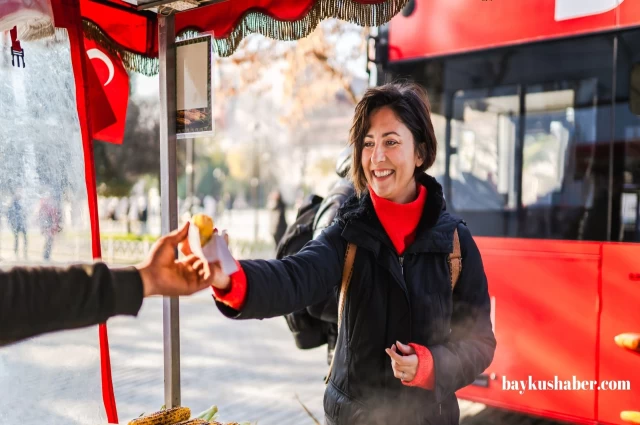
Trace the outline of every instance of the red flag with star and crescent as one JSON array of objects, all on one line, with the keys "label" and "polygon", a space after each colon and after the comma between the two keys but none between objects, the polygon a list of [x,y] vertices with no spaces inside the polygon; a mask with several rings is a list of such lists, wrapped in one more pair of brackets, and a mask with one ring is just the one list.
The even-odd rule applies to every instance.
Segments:
[{"label": "red flag with star and crescent", "polygon": [[129,98],[129,78],[120,58],[114,55],[93,41],[85,38],[84,42],[87,58],[87,70],[88,102],[93,140],[118,144],[122,144],[124,136],[125,128],[127,107]]}]

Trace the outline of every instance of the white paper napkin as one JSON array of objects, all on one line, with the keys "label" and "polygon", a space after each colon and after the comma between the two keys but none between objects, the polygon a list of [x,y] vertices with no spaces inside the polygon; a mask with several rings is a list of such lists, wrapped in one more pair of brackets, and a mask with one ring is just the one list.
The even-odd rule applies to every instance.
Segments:
[{"label": "white paper napkin", "polygon": [[214,234],[208,243],[203,247],[201,247],[201,241],[198,227],[192,222],[189,227],[188,238],[190,248],[193,253],[201,259],[210,263],[218,261],[220,262],[223,273],[228,276],[239,270],[222,235],[218,234]]}]

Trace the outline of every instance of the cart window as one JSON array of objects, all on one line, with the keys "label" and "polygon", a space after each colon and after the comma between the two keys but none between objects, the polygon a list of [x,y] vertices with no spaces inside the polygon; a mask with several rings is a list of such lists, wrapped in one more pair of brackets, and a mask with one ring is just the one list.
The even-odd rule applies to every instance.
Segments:
[{"label": "cart window", "polygon": [[[75,85],[70,56],[69,42],[63,35],[56,41],[21,42],[27,67],[15,67],[11,64],[10,39],[0,34],[0,111],[0,267],[6,268],[16,265],[62,265],[78,262],[91,263],[91,238],[82,146],[76,108]],[[44,335],[0,349],[0,375],[4,385],[0,385],[0,398],[5,406],[14,406],[1,412],[2,423],[19,423],[27,417],[40,418],[51,424],[90,423],[94,424],[105,423],[100,381],[100,361],[98,347],[98,326],[84,329]]]}]

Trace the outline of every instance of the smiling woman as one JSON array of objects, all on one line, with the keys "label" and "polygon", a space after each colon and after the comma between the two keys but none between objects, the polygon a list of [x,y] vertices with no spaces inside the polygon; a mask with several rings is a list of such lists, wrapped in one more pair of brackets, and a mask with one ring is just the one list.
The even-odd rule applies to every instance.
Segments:
[{"label": "smiling woman", "polygon": [[[357,107],[351,134],[353,148],[352,177],[358,193],[344,202],[331,226],[297,253],[279,260],[240,260],[238,272],[228,276],[213,263],[211,281],[218,307],[223,314],[234,319],[265,318],[288,314],[331,298],[341,306],[337,342],[324,400],[326,425],[373,425],[390,423],[451,425],[459,423],[459,408],[455,392],[470,384],[492,361],[496,345],[491,322],[491,305],[481,257],[474,240],[462,219],[447,213],[441,185],[425,172],[434,163],[437,147],[427,94],[414,84],[388,84],[367,91]],[[449,255],[457,252],[459,246],[464,266],[460,271]],[[343,282],[343,271],[351,271]]]},{"label": "smiling woman", "polygon": [[[351,169],[356,190],[360,193],[368,186],[380,197],[402,204],[415,200],[417,193],[415,175],[425,171],[435,162],[437,143],[431,118],[430,107],[426,92],[420,86],[412,84],[394,84],[370,89],[356,108],[353,127],[351,131],[350,142],[354,147],[353,163]],[[417,110],[424,110],[427,114],[416,114]]]}]

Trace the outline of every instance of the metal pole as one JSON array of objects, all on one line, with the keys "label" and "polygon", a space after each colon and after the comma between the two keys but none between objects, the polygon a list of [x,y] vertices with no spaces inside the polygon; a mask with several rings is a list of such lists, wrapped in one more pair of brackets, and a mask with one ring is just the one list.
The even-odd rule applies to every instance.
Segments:
[{"label": "metal pole", "polygon": [[[176,67],[175,24],[173,15],[165,16],[159,14],[158,18],[160,109],[160,127],[161,205],[162,209],[161,220],[161,226],[162,234],[167,234],[178,227],[177,196],[176,147]],[[170,408],[181,405],[180,383],[180,346],[179,323],[179,297],[164,297],[163,304],[163,333],[164,353],[165,407]]]},{"label": "metal pole", "polygon": [[188,211],[191,215],[193,212],[194,184],[194,139],[189,137],[186,141],[186,165],[185,169],[186,185],[186,194],[188,201],[187,200]]}]

